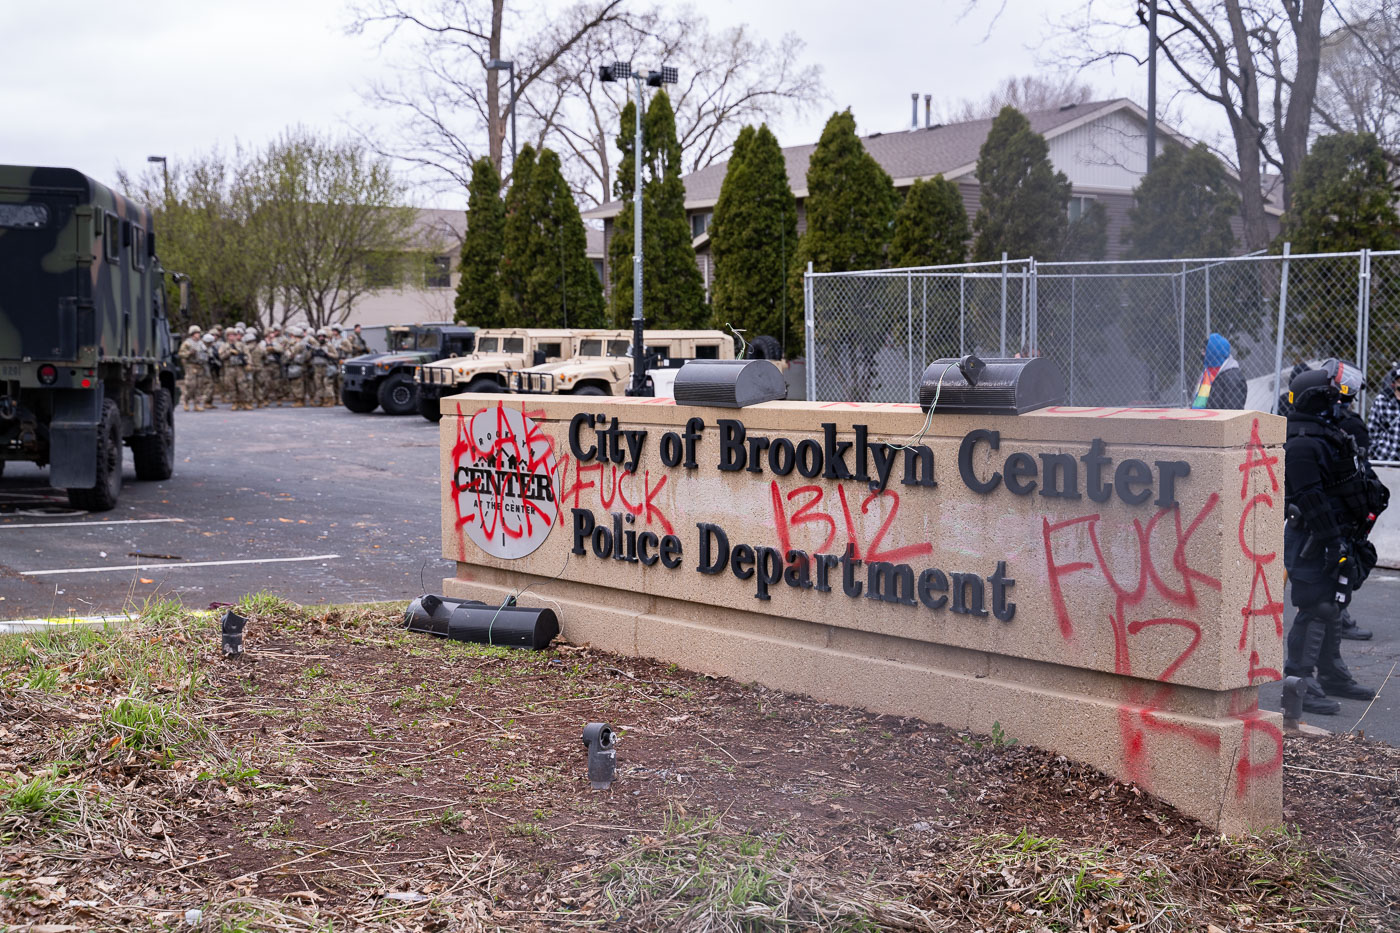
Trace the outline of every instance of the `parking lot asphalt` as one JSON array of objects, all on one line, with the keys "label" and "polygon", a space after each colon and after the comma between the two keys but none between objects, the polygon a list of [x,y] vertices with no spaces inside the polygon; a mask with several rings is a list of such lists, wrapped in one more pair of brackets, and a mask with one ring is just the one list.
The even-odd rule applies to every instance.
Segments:
[{"label": "parking lot asphalt", "polygon": [[[270,408],[252,412],[177,412],[176,475],[162,483],[136,482],[129,452],[124,467],[125,486],[117,509],[95,514],[71,512],[62,492],[47,487],[47,470],[11,462],[0,477],[0,619],[118,614],[151,598],[176,597],[191,607],[233,601],[246,594],[267,591],[302,604],[404,600],[441,589],[441,580],[454,572],[454,564],[440,556],[438,427],[417,416],[358,415],[340,407],[325,409]],[[1310,723],[1334,731],[1358,728],[1396,745],[1400,740],[1400,573],[1378,570],[1355,597],[1351,614],[1375,635],[1370,642],[1343,641],[1343,656],[1361,683],[1385,690],[1374,704],[1343,699],[1340,716],[1307,718]],[[1276,684],[1261,687],[1260,707],[1278,710],[1280,687]]]},{"label": "parking lot asphalt", "polygon": [[124,486],[117,508],[104,514],[69,511],[64,493],[47,487],[47,471],[26,463],[8,463],[0,481],[0,619],[119,613],[152,597],[174,596],[191,606],[234,601],[243,595],[265,590],[303,604],[401,600],[439,589],[454,565],[440,557],[438,427],[418,416],[356,415],[343,408],[274,408],[234,413],[225,407],[211,412],[176,412],[176,468],[171,480],[138,483],[129,451],[124,462]]}]

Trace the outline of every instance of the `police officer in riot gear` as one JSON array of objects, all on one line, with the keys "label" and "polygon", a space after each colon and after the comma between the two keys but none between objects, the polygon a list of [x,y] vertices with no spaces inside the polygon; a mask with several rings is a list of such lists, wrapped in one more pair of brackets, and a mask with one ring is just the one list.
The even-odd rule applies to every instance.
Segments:
[{"label": "police officer in riot gear", "polygon": [[1341,613],[1374,564],[1374,550],[1366,551],[1365,536],[1378,510],[1375,491],[1351,436],[1338,426],[1337,401],[1351,390],[1338,382],[1336,365],[1300,373],[1290,382],[1290,411],[1285,448],[1285,495],[1289,520],[1285,530],[1285,564],[1289,572],[1292,604],[1298,609],[1287,639],[1286,675],[1303,678],[1307,687],[1302,708],[1317,715],[1335,715],[1341,707],[1331,696],[1370,700],[1375,693],[1357,682],[1339,656]]}]

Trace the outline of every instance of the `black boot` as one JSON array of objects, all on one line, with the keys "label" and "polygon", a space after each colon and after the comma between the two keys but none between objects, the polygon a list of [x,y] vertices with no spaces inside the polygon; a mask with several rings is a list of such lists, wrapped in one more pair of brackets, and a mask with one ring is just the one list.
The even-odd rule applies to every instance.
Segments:
[{"label": "black boot", "polygon": [[1368,701],[1374,699],[1376,691],[1359,684],[1339,656],[1323,660],[1319,667],[1317,682],[1328,696]]},{"label": "black boot", "polygon": [[1373,639],[1373,633],[1369,630],[1360,629],[1356,622],[1351,618],[1349,611],[1344,609],[1341,616],[1341,627],[1338,636],[1343,639],[1364,641]]}]

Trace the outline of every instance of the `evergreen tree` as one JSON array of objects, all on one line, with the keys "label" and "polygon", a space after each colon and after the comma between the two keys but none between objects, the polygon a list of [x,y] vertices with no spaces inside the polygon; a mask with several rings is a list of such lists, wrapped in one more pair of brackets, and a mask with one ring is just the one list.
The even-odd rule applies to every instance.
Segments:
[{"label": "evergreen tree", "polygon": [[500,327],[503,322],[500,306],[500,270],[505,211],[500,195],[500,178],[491,161],[484,157],[473,163],[469,191],[467,224],[460,255],[460,279],[455,300],[455,320],[481,327]]},{"label": "evergreen tree", "polygon": [[1236,242],[1230,219],[1238,213],[1240,201],[1224,165],[1201,143],[1190,149],[1171,144],[1155,159],[1151,170],[1142,177],[1134,194],[1135,205],[1127,211],[1129,224],[1125,239],[1129,245],[1128,257],[1133,259],[1194,258],[1226,256],[1234,251]]},{"label": "evergreen tree", "polygon": [[[1302,163],[1279,241],[1291,241],[1293,253],[1342,252],[1364,249],[1389,250],[1400,248],[1400,223],[1385,155],[1372,134],[1345,133],[1318,138]],[[1355,314],[1338,311],[1354,299],[1358,260],[1347,258],[1309,263],[1309,274],[1292,278],[1289,296],[1289,355],[1304,359],[1331,356],[1350,358],[1355,354]],[[1400,301],[1384,290],[1372,287],[1369,311],[1372,333],[1391,333],[1400,325]],[[1382,384],[1389,359],[1373,351],[1368,379],[1372,385]]]},{"label": "evergreen tree", "polygon": [[514,171],[514,181],[507,197],[501,284],[501,306],[508,326],[535,327],[597,327],[603,322],[601,287],[586,256],[586,236],[573,195],[562,175],[559,156],[547,148],[538,152],[528,145],[521,153]]},{"label": "evergreen tree", "polygon": [[[643,117],[643,296],[643,309],[649,326],[660,328],[694,328],[705,323],[704,285],[695,258],[684,206],[685,191],[681,176],[681,150],[676,134],[674,114],[667,93],[658,90]],[[622,152],[615,188],[616,195],[627,202],[616,220],[609,252],[611,274],[613,326],[627,327],[633,311],[632,229],[633,223],[632,204],[635,164],[635,105],[630,103],[623,109],[617,145]]]},{"label": "evergreen tree", "polygon": [[644,120],[644,155],[648,177],[643,194],[644,220],[644,314],[652,327],[682,329],[704,327],[708,317],[702,277],[696,261],[689,224],[684,207],[685,191],[682,179],[682,151],[677,136],[674,113],[666,91],[657,91],[653,97]]},{"label": "evergreen tree", "polygon": [[528,327],[534,321],[527,313],[529,278],[535,258],[531,253],[535,245],[532,226],[536,209],[532,202],[535,195],[532,183],[537,157],[533,146],[526,144],[520,151],[512,167],[512,182],[504,201],[504,217],[500,271],[500,301],[501,327]]},{"label": "evergreen tree", "polygon": [[1071,186],[1065,175],[1055,170],[1048,157],[1048,145],[1043,137],[1033,131],[1025,115],[1010,106],[1003,108],[994,121],[979,154],[976,175],[980,184],[980,207],[974,223],[973,261],[994,261],[1005,252],[1012,258],[1058,256],[1064,239]]},{"label": "evergreen tree", "polygon": [[[807,177],[808,196],[805,202],[807,229],[800,241],[792,276],[791,302],[803,306],[802,275],[810,261],[814,272],[884,269],[897,207],[897,197],[889,175],[865,150],[855,132],[855,121],[849,110],[832,114],[810,159]],[[872,399],[886,375],[875,366],[876,355],[899,323],[892,310],[899,307],[898,320],[904,320],[903,306],[893,294],[881,295],[881,289],[897,289],[902,296],[905,282],[892,279],[864,290],[854,314],[813,309],[824,320],[832,320],[832,326],[824,335],[823,358],[847,378],[841,398]],[[789,357],[799,352],[790,346]]]},{"label": "evergreen tree", "polygon": [[763,335],[774,336],[784,348],[802,329],[801,305],[788,300],[787,276],[797,249],[796,204],[790,189],[780,145],[766,125],[743,127],[736,140],[709,229],[714,266],[713,319],[717,326],[732,325],[750,340]]},{"label": "evergreen tree", "polygon": [[865,150],[855,132],[855,119],[849,111],[835,113],[828,121],[808,165],[807,184],[809,194],[805,202],[807,229],[799,245],[799,269],[811,262],[816,272],[874,269],[886,267],[887,253],[898,202],[890,176]]},{"label": "evergreen tree", "polygon": [[1057,257],[1060,261],[1083,262],[1104,260],[1107,246],[1107,211],[1098,200],[1090,200],[1080,217],[1067,223],[1063,239]]},{"label": "evergreen tree", "polygon": [[938,175],[933,178],[915,180],[908,190],[895,218],[890,254],[892,267],[906,267],[953,264],[965,261],[970,233],[966,211],[957,185]]},{"label": "evergreen tree", "polygon": [[1373,134],[1344,133],[1318,138],[1303,161],[1280,239],[1292,242],[1292,252],[1338,252],[1364,249],[1385,250],[1400,249],[1400,220],[1395,207],[1396,190],[1389,177],[1386,157]]}]

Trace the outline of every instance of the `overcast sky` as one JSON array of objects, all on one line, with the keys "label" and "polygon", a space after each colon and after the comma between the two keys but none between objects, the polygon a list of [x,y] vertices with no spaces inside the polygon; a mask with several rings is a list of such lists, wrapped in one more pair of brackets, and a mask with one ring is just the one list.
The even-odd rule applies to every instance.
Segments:
[{"label": "overcast sky", "polygon": [[[112,182],[118,166],[137,173],[151,153],[177,158],[237,143],[259,146],[293,123],[339,133],[351,127],[388,126],[387,118],[363,104],[358,92],[390,64],[371,37],[345,35],[345,0],[240,0],[239,4],[198,0],[144,0],[140,3],[114,3],[109,0],[0,1],[0,82],[0,163],[70,166]],[[1036,71],[1040,39],[1082,7],[1080,0],[1008,0],[998,16],[998,3],[934,2],[874,0],[707,0],[702,5],[716,28],[746,22],[768,39],[793,30],[807,43],[807,61],[821,65],[831,98],[821,114],[777,126],[783,145],[814,142],[830,110],[851,107],[862,133],[907,127],[911,92],[932,93],[936,102],[982,96],[1004,77]],[[1121,68],[1087,75],[1102,97],[1125,96],[1144,102],[1145,69]],[[461,206],[433,197],[438,206]]]}]

